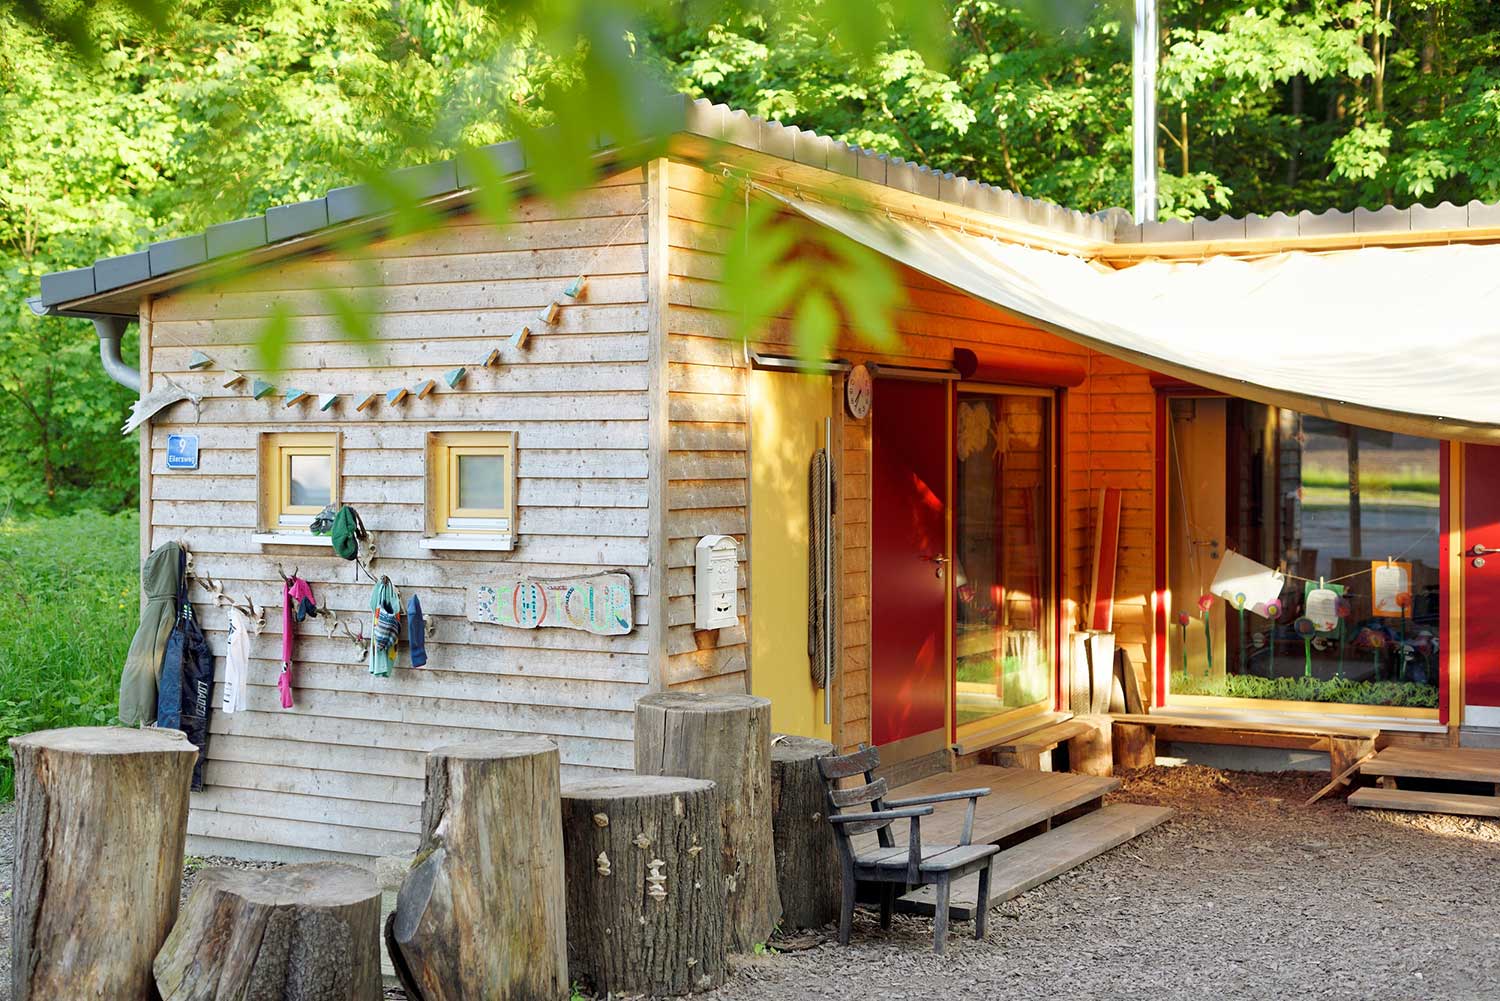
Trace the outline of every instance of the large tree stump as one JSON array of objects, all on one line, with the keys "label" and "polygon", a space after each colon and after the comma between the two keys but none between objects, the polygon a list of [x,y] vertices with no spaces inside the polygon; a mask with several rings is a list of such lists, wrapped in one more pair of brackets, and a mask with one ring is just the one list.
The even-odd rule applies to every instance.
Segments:
[{"label": "large tree stump", "polygon": [[679,995],[721,986],[725,975],[724,884],[720,871],[721,833],[716,787],[712,781],[678,777],[624,776],[566,783],[562,795],[563,831],[566,860],[567,924],[571,977],[590,986],[598,997],[626,994]]},{"label": "large tree stump", "polygon": [[825,783],[817,763],[819,758],[835,753],[831,742],[799,736],[780,735],[772,739],[771,760],[774,854],[784,930],[820,928],[840,915],[841,871],[832,825],[827,819]]},{"label": "large tree stump", "polygon": [[263,998],[284,1001],[379,1001],[383,993],[380,965],[380,891],[370,871],[341,863],[325,862],[262,870],[211,868],[197,874],[187,905],[154,962],[155,981],[164,1001],[217,1001],[222,998]]},{"label": "large tree stump", "polygon": [[770,700],[748,695],[665,692],[646,696],[636,702],[635,759],[638,774],[683,776],[711,780],[717,784],[723,834],[722,865],[726,891],[726,946],[733,952],[749,952],[768,939],[780,918],[781,908],[776,882],[770,799]]},{"label": "large tree stump", "polygon": [[427,757],[422,844],[404,881],[385,931],[393,964],[412,1001],[486,1001],[554,1001],[568,996],[559,765],[557,745],[541,737],[503,737],[436,748]]},{"label": "large tree stump", "polygon": [[10,739],[15,777],[15,845],[11,932],[12,992],[13,1001],[72,1001],[84,998],[153,999],[152,962],[177,916],[191,776],[198,751],[180,731],[108,727],[42,731]]}]

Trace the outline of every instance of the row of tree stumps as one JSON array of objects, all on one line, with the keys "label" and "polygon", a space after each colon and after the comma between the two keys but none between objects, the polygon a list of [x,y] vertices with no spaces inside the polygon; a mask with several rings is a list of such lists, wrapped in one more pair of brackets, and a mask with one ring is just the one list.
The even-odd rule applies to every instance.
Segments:
[{"label": "row of tree stumps", "polygon": [[[727,953],[751,951],[775,931],[819,927],[838,914],[838,868],[815,759],[832,746],[803,738],[772,738],[767,699],[669,693],[645,697],[636,705],[636,774],[613,773],[562,783],[557,745],[541,737],[505,737],[438,748],[428,755],[421,843],[384,930],[392,961],[412,1001],[566,999],[573,981],[605,994],[682,994],[717,987],[725,978]],[[180,916],[178,903],[194,748],[176,731],[81,728],[16,737],[16,876],[13,900],[12,981],[14,1001],[94,997],[192,1001],[230,997],[284,998],[288,1001],[372,1001],[380,996],[379,890],[369,870],[337,862],[259,870],[209,869],[199,873]]]}]

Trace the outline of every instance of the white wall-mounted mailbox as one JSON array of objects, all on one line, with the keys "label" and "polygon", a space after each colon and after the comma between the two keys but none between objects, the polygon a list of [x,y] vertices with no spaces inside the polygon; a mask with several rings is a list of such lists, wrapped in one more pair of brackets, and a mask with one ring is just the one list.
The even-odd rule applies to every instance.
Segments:
[{"label": "white wall-mounted mailbox", "polygon": [[695,629],[715,629],[731,627],[738,624],[738,605],[737,574],[739,543],[730,535],[710,535],[702,538],[696,545],[695,604]]}]

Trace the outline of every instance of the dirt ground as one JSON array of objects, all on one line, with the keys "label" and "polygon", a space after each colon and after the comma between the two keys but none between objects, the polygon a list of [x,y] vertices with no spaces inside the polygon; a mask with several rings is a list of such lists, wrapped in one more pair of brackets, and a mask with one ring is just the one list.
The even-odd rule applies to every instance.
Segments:
[{"label": "dirt ground", "polygon": [[[992,911],[988,940],[975,943],[968,923],[954,924],[944,958],[930,953],[930,921],[898,917],[890,933],[862,914],[849,949],[828,941],[807,950],[742,958],[728,984],[703,1001],[858,998],[984,1001],[1059,999],[1375,999],[1471,999],[1500,996],[1500,821],[1356,811],[1333,799],[1310,808],[1300,805],[1325,778],[1315,773],[1261,774],[1183,766],[1148,770],[1128,777],[1116,800],[1174,806],[1180,813],[1168,824]],[[0,815],[0,886],[6,903],[0,918],[0,998],[8,998],[12,819],[8,809]]]}]

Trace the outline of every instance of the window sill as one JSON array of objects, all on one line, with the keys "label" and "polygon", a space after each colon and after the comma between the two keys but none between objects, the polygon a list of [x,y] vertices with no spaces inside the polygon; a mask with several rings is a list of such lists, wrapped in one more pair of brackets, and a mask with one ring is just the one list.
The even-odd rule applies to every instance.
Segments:
[{"label": "window sill", "polygon": [[321,536],[303,532],[270,532],[270,533],[254,533],[251,538],[252,542],[259,545],[283,545],[332,547],[331,536]]},{"label": "window sill", "polygon": [[426,537],[420,539],[420,547],[427,550],[509,551],[514,550],[514,538],[508,535],[478,535],[446,534]]}]

